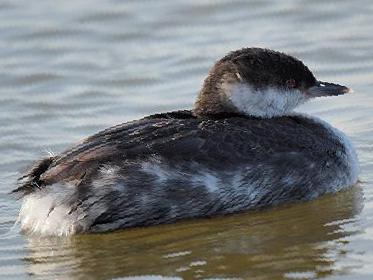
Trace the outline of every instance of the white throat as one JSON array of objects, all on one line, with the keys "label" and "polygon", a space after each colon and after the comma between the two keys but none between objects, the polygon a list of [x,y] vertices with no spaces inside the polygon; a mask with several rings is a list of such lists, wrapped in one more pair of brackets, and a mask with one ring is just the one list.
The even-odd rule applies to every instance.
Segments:
[{"label": "white throat", "polygon": [[238,111],[247,115],[269,118],[279,116],[286,115],[292,111],[297,106],[305,102],[309,99],[298,89],[286,89],[279,92],[279,89],[273,87],[269,87],[265,89],[256,90],[248,84],[239,82],[235,83],[222,83],[222,89],[228,99]]}]

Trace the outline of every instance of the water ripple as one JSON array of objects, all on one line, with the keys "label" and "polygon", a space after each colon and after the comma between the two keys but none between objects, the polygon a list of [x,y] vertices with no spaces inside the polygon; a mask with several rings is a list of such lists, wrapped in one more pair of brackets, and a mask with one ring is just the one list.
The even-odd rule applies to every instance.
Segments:
[{"label": "water ripple", "polygon": [[[0,151],[2,158],[0,165],[0,277],[7,278],[69,279],[74,278],[106,279],[136,276],[147,279],[165,277],[201,278],[304,279],[324,278],[337,279],[341,274],[353,279],[360,275],[372,276],[373,251],[370,245],[373,226],[373,192],[369,189],[373,181],[373,123],[370,117],[373,107],[372,88],[373,48],[372,23],[373,2],[368,0],[350,1],[228,1],[113,1],[36,1],[17,0],[0,2]],[[9,197],[7,193],[12,189],[19,174],[38,157],[47,155],[48,151],[59,152],[80,139],[105,127],[153,113],[181,108],[190,108],[210,65],[227,52],[245,46],[259,46],[273,48],[293,54],[304,60],[320,79],[341,82],[355,89],[355,95],[319,100],[302,106],[299,111],[319,116],[347,133],[358,149],[362,170],[361,185],[346,192],[304,204],[288,206],[267,211],[146,229],[139,229],[104,235],[80,236],[69,239],[27,237],[20,234],[17,226],[13,228],[20,202]]]}]

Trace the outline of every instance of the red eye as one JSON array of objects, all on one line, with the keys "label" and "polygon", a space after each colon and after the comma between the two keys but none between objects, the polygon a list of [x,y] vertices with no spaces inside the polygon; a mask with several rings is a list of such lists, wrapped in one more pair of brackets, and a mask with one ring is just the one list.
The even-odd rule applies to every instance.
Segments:
[{"label": "red eye", "polygon": [[296,86],[296,81],[294,79],[290,79],[286,81],[286,84],[288,88],[295,88]]}]

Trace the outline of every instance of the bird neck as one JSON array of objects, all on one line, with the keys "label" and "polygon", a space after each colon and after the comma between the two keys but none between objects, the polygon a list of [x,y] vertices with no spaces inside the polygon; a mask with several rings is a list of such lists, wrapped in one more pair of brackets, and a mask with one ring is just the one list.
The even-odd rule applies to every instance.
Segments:
[{"label": "bird neck", "polygon": [[195,115],[207,115],[227,113],[234,113],[243,114],[249,116],[264,118],[270,118],[283,116],[288,114],[297,106],[309,100],[299,89],[281,89],[273,87],[268,87],[257,89],[247,83],[235,80],[234,79],[221,81],[213,77],[208,77],[205,81],[196,101],[194,111]]}]

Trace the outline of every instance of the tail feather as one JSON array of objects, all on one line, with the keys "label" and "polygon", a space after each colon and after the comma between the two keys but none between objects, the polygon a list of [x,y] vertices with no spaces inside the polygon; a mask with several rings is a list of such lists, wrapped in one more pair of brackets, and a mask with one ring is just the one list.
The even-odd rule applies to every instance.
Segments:
[{"label": "tail feather", "polygon": [[38,189],[42,188],[44,184],[42,180],[40,178],[43,173],[48,169],[53,161],[53,157],[47,157],[49,158],[45,158],[38,161],[29,169],[25,175],[21,176],[18,180],[18,187],[11,192],[11,194],[14,194],[20,197],[20,198],[33,192]]}]

